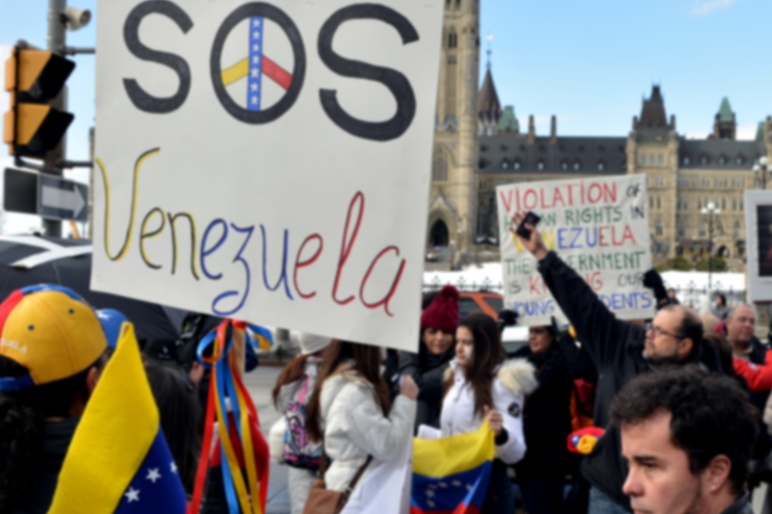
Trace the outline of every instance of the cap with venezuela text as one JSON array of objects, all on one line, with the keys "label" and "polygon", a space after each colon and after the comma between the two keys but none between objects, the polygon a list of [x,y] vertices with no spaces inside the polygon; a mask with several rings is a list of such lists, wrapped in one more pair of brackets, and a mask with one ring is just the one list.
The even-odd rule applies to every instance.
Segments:
[{"label": "cap with venezuela text", "polygon": [[87,369],[103,354],[107,346],[106,338],[95,312],[78,294],[68,288],[56,285],[41,284],[20,289],[13,292],[0,305],[0,355],[14,361],[28,370],[30,374],[17,377],[0,377],[0,391],[16,391],[35,385],[45,384],[73,376]]}]

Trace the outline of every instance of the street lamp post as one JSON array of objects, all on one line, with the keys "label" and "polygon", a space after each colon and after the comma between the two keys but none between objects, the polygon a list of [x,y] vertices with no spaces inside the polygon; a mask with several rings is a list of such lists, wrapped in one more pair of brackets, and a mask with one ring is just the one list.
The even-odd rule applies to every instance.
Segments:
[{"label": "street lamp post", "polygon": [[768,174],[771,170],[767,156],[761,156],[758,160],[753,166],[754,178],[756,185],[761,187],[761,189],[766,189],[767,179]]},{"label": "street lamp post", "polygon": [[712,293],[712,263],[714,218],[720,214],[720,210],[713,202],[709,202],[705,207],[701,209],[701,213],[708,218],[708,229],[709,243],[708,248],[709,252],[708,259],[708,288],[707,292],[709,301]]}]

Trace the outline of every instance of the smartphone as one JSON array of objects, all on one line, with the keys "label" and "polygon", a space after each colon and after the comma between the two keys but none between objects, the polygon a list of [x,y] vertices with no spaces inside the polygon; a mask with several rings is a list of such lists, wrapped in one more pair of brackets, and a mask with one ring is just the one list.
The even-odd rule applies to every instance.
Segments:
[{"label": "smartphone", "polygon": [[525,227],[526,223],[534,227],[537,225],[540,220],[540,216],[535,213],[531,211],[528,211],[525,216],[522,222],[517,226],[516,232],[519,236],[525,239],[530,239],[531,231]]}]

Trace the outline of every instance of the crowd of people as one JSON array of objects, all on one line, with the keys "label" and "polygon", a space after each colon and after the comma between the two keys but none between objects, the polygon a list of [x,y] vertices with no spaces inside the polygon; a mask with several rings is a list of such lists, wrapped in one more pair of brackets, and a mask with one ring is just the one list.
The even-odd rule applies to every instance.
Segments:
[{"label": "crowd of people", "polygon": [[[718,297],[715,312],[698,314],[677,302],[654,271],[646,274],[644,284],[653,289],[659,306],[652,320],[628,321],[618,319],[577,273],[546,247],[539,233],[531,227],[530,237],[520,239],[538,263],[537,269],[571,326],[568,330],[556,324],[529,327],[528,344],[508,356],[501,339],[502,326],[517,319],[516,313],[504,312],[497,319],[479,312],[459,319],[457,291],[451,286],[424,296],[417,353],[395,351],[303,333],[300,338],[301,352],[279,374],[273,393],[274,406],[282,414],[269,437],[272,458],[287,465],[292,514],[314,513],[307,499],[315,487],[348,495],[364,475],[410,446],[414,438],[437,438],[472,433],[487,423],[493,434],[495,453],[481,512],[511,514],[518,503],[526,514],[631,513],[750,514],[749,491],[772,476],[766,461],[772,448],[772,354],[755,336],[754,308],[741,304],[729,310],[724,297]],[[95,312],[75,291],[43,285],[15,292],[0,305],[0,512],[32,514],[47,512],[72,436],[118,340],[125,318],[115,311]],[[201,451],[206,390],[205,369],[192,357],[161,359],[147,342],[145,370],[160,413],[160,420],[186,492],[192,495]],[[201,512],[226,512],[221,485],[210,479]],[[401,496],[387,512],[409,512],[410,482],[406,480]],[[586,433],[593,433],[592,444],[574,444]],[[196,338],[213,327],[202,326],[192,331]]]}]

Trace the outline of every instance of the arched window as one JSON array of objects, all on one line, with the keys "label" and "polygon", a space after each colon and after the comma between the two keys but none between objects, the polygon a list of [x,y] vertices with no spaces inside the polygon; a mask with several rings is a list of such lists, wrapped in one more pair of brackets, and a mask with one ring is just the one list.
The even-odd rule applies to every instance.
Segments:
[{"label": "arched window", "polygon": [[561,164],[561,169],[565,171],[567,171],[569,167],[569,166],[568,162],[564,160]]},{"label": "arched window", "polygon": [[574,162],[573,168],[576,172],[577,171],[581,170],[581,164],[578,160]]},{"label": "arched window", "polygon": [[684,166],[688,166],[690,163],[690,159],[688,156],[684,156],[682,160],[682,165]]},{"label": "arched window", "polygon": [[655,229],[657,237],[658,236],[662,236],[664,231],[663,224],[661,220],[662,219],[657,219]]},{"label": "arched window", "polygon": [[661,197],[658,195],[656,198],[657,209],[661,209]]},{"label": "arched window", "polygon": [[686,232],[686,224],[684,220],[680,219],[678,222],[677,226],[678,236],[680,237],[684,237]]},{"label": "arched window", "polygon": [[537,169],[540,170],[544,170],[545,165],[544,162],[545,161],[539,160],[537,164]]},{"label": "arched window", "polygon": [[598,171],[604,171],[605,169],[605,164],[603,161],[599,161],[601,162],[598,162],[597,167]]},{"label": "arched window", "polygon": [[733,238],[736,240],[740,238],[741,229],[741,225],[739,221],[735,221],[735,223],[733,229]]},{"label": "arched window", "polygon": [[733,198],[732,201],[732,210],[737,210],[737,198]]},{"label": "arched window", "polygon": [[521,168],[521,164],[519,159],[516,159],[514,162],[513,167],[515,170],[519,170]]},{"label": "arched window", "polygon": [[504,170],[508,170],[509,168],[509,164],[507,160],[505,158],[501,163],[501,169]]}]

